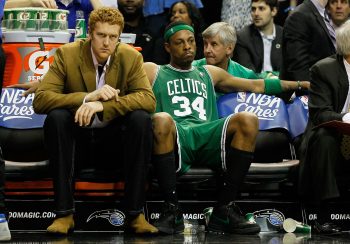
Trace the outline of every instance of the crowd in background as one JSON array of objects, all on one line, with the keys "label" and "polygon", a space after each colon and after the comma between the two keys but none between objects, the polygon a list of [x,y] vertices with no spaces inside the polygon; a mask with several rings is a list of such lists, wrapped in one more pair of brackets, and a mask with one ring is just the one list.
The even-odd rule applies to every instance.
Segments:
[{"label": "crowd in background", "polygon": [[[195,58],[201,66],[209,64],[223,68],[234,76],[226,77],[227,73],[215,68],[209,68],[207,80],[212,74],[215,85],[221,85],[223,90],[234,91],[224,80],[233,79],[231,85],[242,82],[231,78],[240,76],[233,73],[239,69],[251,79],[263,77],[266,82],[272,77],[292,82],[285,91],[298,90],[297,96],[305,94],[301,81],[308,81],[316,78],[310,76],[310,69],[316,62],[337,53],[336,31],[350,16],[349,0],[293,0],[287,1],[265,0],[236,0],[208,1],[192,0],[185,1],[137,0],[133,1],[123,0],[93,0],[87,1],[65,0],[7,0],[4,8],[21,7],[40,7],[57,8],[69,10],[68,26],[73,29],[79,13],[83,12],[83,17],[87,20],[92,11],[104,5],[118,8],[124,17],[125,22],[118,23],[117,29],[124,24],[124,33],[136,33],[135,46],[142,48],[141,53],[144,61],[159,64],[178,64],[176,58],[176,44],[170,42],[169,26],[174,27],[176,32],[188,29],[193,35],[192,46],[196,47]],[[308,179],[309,174],[318,180],[306,183],[311,190],[317,188],[317,183],[326,182],[318,191],[314,191],[316,200],[321,201],[340,196],[335,181],[335,173],[331,169],[326,176],[317,173],[325,170],[316,167],[316,171],[303,171],[307,176],[301,179]],[[62,214],[63,223],[55,220],[52,226],[51,232],[66,233],[74,227],[73,215],[74,205],[72,200],[65,205]],[[132,217],[129,225],[136,230],[141,230],[133,225],[142,223],[141,231],[154,233],[162,228],[155,229],[146,222],[140,210],[144,198],[137,201],[138,205],[128,214]],[[36,107],[43,113],[50,112],[50,108],[46,110],[45,90],[42,85],[36,95]],[[228,209],[235,209],[229,197],[221,199],[225,208],[213,212],[219,216],[226,216]],[[245,168],[230,171],[230,177],[236,172],[243,172],[239,179],[243,180],[251,162],[253,148],[248,145],[249,157]],[[105,79],[107,67],[111,61],[108,57],[103,57],[103,66],[97,81]],[[141,88],[148,92],[150,104],[146,111],[154,111],[154,99],[149,86]],[[330,231],[335,232],[339,230],[322,223],[317,226],[319,233]],[[53,123],[60,118],[71,119],[71,115],[65,113],[51,115],[53,127],[58,125]],[[44,81],[56,79],[53,69],[64,70],[56,62]],[[118,99],[119,91],[126,94],[130,91],[123,91],[107,88],[112,95],[105,100]],[[224,187],[223,192],[233,192],[232,187],[240,185],[227,176],[227,180],[231,185]],[[218,38],[219,33],[213,34],[214,29],[225,28],[225,33],[231,33],[231,36]],[[163,161],[175,161],[174,155],[169,155],[159,149]],[[232,152],[231,158],[248,157],[246,152]],[[258,226],[250,226],[242,228],[249,233],[259,232]],[[97,31],[91,39],[92,45],[100,45]],[[84,99],[90,100],[100,105],[96,95],[89,94]],[[310,169],[306,166],[311,160],[305,161],[302,154],[301,161],[301,168]],[[104,25],[95,25],[93,30],[109,31]],[[323,165],[331,168],[329,159],[323,155]],[[161,72],[177,76],[175,71],[164,68]],[[178,216],[178,209],[168,205],[168,210]],[[222,27],[223,23],[212,27],[212,23],[221,21],[232,27]],[[99,56],[95,57],[93,51],[94,65],[99,66]],[[175,191],[170,190],[169,198],[177,202],[177,196],[170,195]],[[135,116],[141,117],[150,122],[147,116],[137,112]],[[241,127],[232,130],[229,135],[240,132]],[[77,119],[82,123],[88,125],[91,120]],[[129,52],[127,47],[119,53],[127,55]],[[104,111],[100,107],[93,109],[95,113]],[[67,146],[64,152],[55,152],[61,155],[70,150]],[[348,54],[346,49],[342,54],[346,60]],[[218,54],[223,54],[221,60],[216,59]],[[134,58],[141,62],[137,52]],[[140,68],[140,77],[146,78]],[[286,93],[284,98],[289,99],[291,95]],[[75,47],[74,51],[78,54],[79,47]],[[71,76],[75,75],[73,70],[69,70]],[[137,166],[141,173],[143,165]],[[174,169],[169,169],[170,173],[175,173]],[[140,183],[144,176],[140,173]],[[95,16],[97,23],[102,22]],[[3,198],[0,191],[0,203]],[[154,66],[151,73],[156,73]],[[281,84],[278,93],[282,92]],[[124,68],[134,69],[126,65]],[[148,80],[152,80],[147,72]],[[57,83],[65,82],[57,79]],[[111,31],[110,37],[115,37]],[[136,118],[126,118],[132,121]],[[240,225],[245,221],[239,220]],[[97,116],[93,120],[100,120]],[[232,138],[233,149],[235,143]],[[70,191],[62,195],[69,195]],[[253,228],[249,232],[246,228]],[[221,53],[217,50],[222,47]],[[165,172],[164,168],[158,171]],[[231,43],[224,42],[229,39]],[[101,86],[96,91],[105,87]],[[70,174],[63,177],[69,178]],[[145,153],[145,159],[149,156]],[[63,102],[58,99],[57,103]],[[339,112],[348,113],[344,110]],[[212,228],[218,227],[213,224]]]}]

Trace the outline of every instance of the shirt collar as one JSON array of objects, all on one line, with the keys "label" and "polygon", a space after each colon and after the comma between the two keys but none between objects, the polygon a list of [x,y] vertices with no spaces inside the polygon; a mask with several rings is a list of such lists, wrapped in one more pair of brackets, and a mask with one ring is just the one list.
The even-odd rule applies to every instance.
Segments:
[{"label": "shirt collar", "polygon": [[60,2],[67,7],[69,5],[74,1],[72,0],[59,0],[59,2]]},{"label": "shirt collar", "polygon": [[267,39],[274,40],[276,36],[276,29],[274,23],[273,26],[273,31],[272,35],[265,35],[263,32],[259,31],[261,35],[261,37]]},{"label": "shirt collar", "polygon": [[[91,52],[94,66],[97,71],[97,69],[99,64],[97,60],[93,51],[92,46],[91,48]],[[110,57],[112,56],[109,56],[105,65],[104,64],[104,69],[105,71],[108,67],[110,62]]]},{"label": "shirt collar", "polygon": [[311,0],[312,4],[313,3],[317,10],[324,19],[325,17],[325,7],[324,7],[316,0]]}]

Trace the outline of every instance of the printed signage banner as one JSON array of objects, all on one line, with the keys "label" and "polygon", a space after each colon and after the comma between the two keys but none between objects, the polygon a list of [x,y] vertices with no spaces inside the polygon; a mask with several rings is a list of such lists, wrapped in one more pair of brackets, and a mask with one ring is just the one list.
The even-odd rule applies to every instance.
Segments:
[{"label": "printed signage banner", "polygon": [[217,102],[219,117],[225,117],[232,114],[245,111],[254,113],[258,116],[259,122],[259,130],[266,130],[280,128],[287,130],[293,138],[303,133],[306,126],[308,115],[307,96],[298,97],[290,104],[285,104],[283,100],[277,97],[263,94],[259,94],[247,92],[234,93],[226,94],[220,97]]},{"label": "printed signage banner", "polygon": [[40,115],[35,113],[33,108],[32,103],[34,99],[34,94],[31,94],[26,97],[22,95],[25,90],[13,88],[3,88],[0,100],[0,126],[3,127],[13,129],[23,129],[42,128],[46,115]]},{"label": "printed signage banner", "polygon": [[303,95],[305,96],[296,97],[293,102],[287,105],[288,115],[289,113],[289,119],[290,129],[289,131],[293,138],[297,137],[303,133],[307,124],[309,114],[308,113],[308,96]]}]

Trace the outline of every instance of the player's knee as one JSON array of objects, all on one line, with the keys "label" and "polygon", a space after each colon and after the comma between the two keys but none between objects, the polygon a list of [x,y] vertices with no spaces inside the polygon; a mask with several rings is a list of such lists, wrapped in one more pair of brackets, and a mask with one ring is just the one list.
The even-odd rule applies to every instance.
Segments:
[{"label": "player's knee", "polygon": [[255,137],[258,132],[259,126],[258,118],[254,113],[248,112],[242,112],[238,114],[236,118],[239,124],[239,130],[244,134],[248,136],[250,135]]},{"label": "player's knee", "polygon": [[168,113],[161,112],[153,115],[152,120],[153,126],[153,130],[154,136],[156,140],[164,140],[172,135],[173,131],[175,128],[174,122],[172,118]]}]

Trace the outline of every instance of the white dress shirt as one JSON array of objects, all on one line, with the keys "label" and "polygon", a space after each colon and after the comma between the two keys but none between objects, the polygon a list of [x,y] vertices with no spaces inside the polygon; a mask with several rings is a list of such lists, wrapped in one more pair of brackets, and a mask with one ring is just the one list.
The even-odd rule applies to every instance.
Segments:
[{"label": "white dress shirt", "polygon": [[[342,119],[344,123],[345,122],[350,123],[350,115],[349,111],[350,107],[350,90],[349,88],[347,97],[345,103],[345,104],[342,110],[342,113],[346,113],[343,117]],[[344,58],[343,61],[346,71],[348,77],[349,87],[350,89],[350,78],[349,80],[350,74],[350,65]]]},{"label": "white dress shirt", "polygon": [[276,37],[276,32],[275,25],[273,25],[273,34],[271,35],[266,35],[262,32],[260,30],[260,34],[261,36],[263,41],[264,57],[263,63],[262,72],[269,71],[273,71],[272,65],[271,62],[271,53],[272,43],[273,41]]}]

